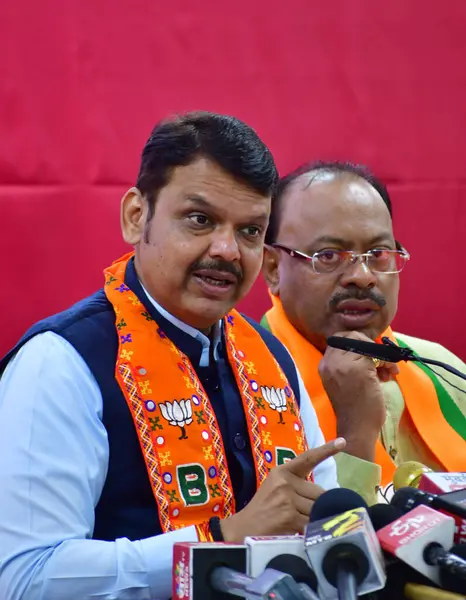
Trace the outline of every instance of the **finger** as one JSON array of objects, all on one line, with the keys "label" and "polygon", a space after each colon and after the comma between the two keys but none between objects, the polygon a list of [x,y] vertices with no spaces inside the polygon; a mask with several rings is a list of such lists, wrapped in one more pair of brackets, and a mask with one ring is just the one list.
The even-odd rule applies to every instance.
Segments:
[{"label": "finger", "polygon": [[312,482],[296,476],[290,474],[290,482],[296,494],[297,495],[303,498],[314,501],[326,491],[318,485]]},{"label": "finger", "polygon": [[315,448],[310,449],[281,466],[283,468],[297,476],[304,478],[319,464],[325,459],[334,455],[341,451],[346,446],[346,440],[343,438],[337,438],[337,439]]},{"label": "finger", "polygon": [[300,513],[297,515],[295,531],[296,533],[303,534],[307,525],[309,524],[309,522],[310,512],[311,508],[307,514],[308,515],[306,515]]},{"label": "finger", "polygon": [[303,497],[298,495],[296,495],[294,499],[294,504],[296,508],[300,515],[306,517],[308,522],[309,521],[311,510],[314,504],[314,501],[308,498]]}]

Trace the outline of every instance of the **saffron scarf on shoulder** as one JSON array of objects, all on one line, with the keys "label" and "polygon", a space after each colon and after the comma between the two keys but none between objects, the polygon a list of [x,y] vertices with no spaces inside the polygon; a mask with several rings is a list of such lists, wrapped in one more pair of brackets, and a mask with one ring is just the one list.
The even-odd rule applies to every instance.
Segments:
[{"label": "saffron scarf on shoulder", "polygon": [[[132,257],[132,252],[118,260],[105,270],[105,292],[115,311],[119,346],[115,376],[128,404],[139,439],[149,478],[158,508],[162,530],[166,532],[195,524],[200,541],[212,540],[208,524],[211,516],[228,517],[235,512],[235,503],[222,439],[213,409],[191,362],[164,333],[132,290],[124,283],[127,264]],[[305,434],[296,399],[284,373],[258,332],[234,309],[224,318],[223,327],[228,358],[241,396],[248,427],[258,486],[262,483],[271,468],[288,460],[307,449]]]},{"label": "saffron scarf on shoulder", "polygon": [[[453,472],[465,470],[466,452],[466,420],[448,393],[438,381],[433,373],[411,362],[399,362],[400,371],[396,378],[404,399],[406,408],[416,429],[445,471]],[[287,318],[279,298],[272,296],[273,306],[264,317],[271,331],[287,347],[294,359],[316,411],[322,431],[326,440],[334,439],[337,435],[335,414],[331,402],[326,393],[318,372],[318,365],[323,355],[293,327]],[[379,440],[376,446],[375,460],[382,468],[382,484],[386,485],[392,481],[396,466]],[[401,345],[389,327],[382,335]]]}]

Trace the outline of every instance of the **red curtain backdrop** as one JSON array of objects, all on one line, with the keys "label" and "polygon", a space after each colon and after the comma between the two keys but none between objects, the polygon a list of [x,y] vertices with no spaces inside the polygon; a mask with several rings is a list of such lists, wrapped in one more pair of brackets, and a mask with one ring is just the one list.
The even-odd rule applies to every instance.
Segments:
[{"label": "red curtain backdrop", "polygon": [[[124,190],[135,182],[141,150],[155,122],[169,113],[200,108],[237,115],[255,127],[273,151],[282,174],[304,161],[317,158],[338,158],[368,163],[388,184],[394,202],[396,235],[412,253],[412,260],[403,274],[400,307],[395,326],[401,331],[438,341],[466,358],[466,341],[464,240],[466,228],[466,0],[408,0],[256,1],[237,0],[233,3],[204,0],[198,3],[145,0],[41,0],[3,0],[0,4],[0,33],[2,44],[0,63],[0,206],[3,273],[0,298],[0,352],[6,351],[33,321],[61,309],[102,285],[101,269],[125,249],[119,233],[119,202]],[[262,280],[241,307],[257,319],[269,305]]]}]

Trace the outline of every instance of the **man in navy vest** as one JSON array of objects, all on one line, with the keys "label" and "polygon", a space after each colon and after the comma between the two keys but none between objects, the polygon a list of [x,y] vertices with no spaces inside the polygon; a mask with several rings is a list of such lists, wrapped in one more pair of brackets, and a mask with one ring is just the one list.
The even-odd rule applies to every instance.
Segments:
[{"label": "man in navy vest", "polygon": [[[164,436],[178,432],[174,444],[192,443],[194,428],[205,420],[198,396],[173,402],[163,401],[163,376],[149,401],[142,396],[150,389],[147,381],[139,381],[139,393],[132,397],[121,382],[149,376],[140,362],[125,380],[118,377],[121,356],[132,357],[120,344],[134,341],[139,333],[127,333],[128,323],[103,290],[32,327],[0,364],[0,515],[0,597],[9,600],[68,600],[102,598],[164,599],[170,597],[172,548],[175,541],[220,540],[240,542],[246,536],[302,532],[314,500],[327,488],[337,486],[333,457],[346,443],[341,439],[322,446],[323,438],[312,405],[290,355],[270,333],[235,313],[245,328],[265,342],[263,360],[271,360],[286,383],[283,389],[263,388],[261,397],[253,379],[244,379],[255,391],[254,401],[264,410],[267,402],[274,411],[276,432],[285,431],[291,412],[310,449],[279,460],[279,448],[263,451],[268,440],[257,441],[250,429],[244,407],[249,392],[238,385],[231,354],[234,340],[225,317],[250,289],[259,272],[277,174],[272,155],[251,128],[234,118],[208,113],[192,113],[158,123],[144,149],[137,184],[122,197],[121,220],[124,240],[135,248],[135,256],[128,258],[117,290],[142,308],[135,316],[144,315],[156,344],[168,343],[190,369],[216,418],[202,434],[207,440],[217,426],[229,476],[223,483],[232,488],[232,511],[212,500],[219,488],[201,479],[218,477],[217,469],[200,466],[176,488],[169,471],[151,470],[144,444],[164,445]],[[176,527],[176,517],[195,507],[208,499],[213,512],[206,525]],[[140,406],[152,430],[148,432],[132,413],[131,397]],[[157,368],[157,353],[145,352],[143,360]],[[186,377],[186,369],[180,364],[179,378]],[[253,373],[255,356],[249,356],[249,364]],[[171,511],[167,498],[180,507]],[[256,473],[267,472],[262,482]],[[107,284],[117,280],[110,274]],[[313,482],[306,476],[313,471]]]}]

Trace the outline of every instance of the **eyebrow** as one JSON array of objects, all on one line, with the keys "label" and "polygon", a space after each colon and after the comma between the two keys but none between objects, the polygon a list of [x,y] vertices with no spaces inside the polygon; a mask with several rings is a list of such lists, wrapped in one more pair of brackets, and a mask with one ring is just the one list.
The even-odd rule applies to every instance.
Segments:
[{"label": "eyebrow", "polygon": [[[325,235],[317,238],[309,247],[324,243],[332,244],[342,246],[351,246],[352,242],[343,238],[333,236]],[[367,245],[372,246],[376,244],[388,241],[392,241],[392,235],[388,232],[384,232],[370,239]]]},{"label": "eyebrow", "polygon": [[[191,194],[185,198],[191,205],[208,210],[217,215],[219,209],[212,204],[202,196],[198,194]],[[256,215],[252,215],[246,222],[256,222],[260,224],[267,222],[269,218],[269,214],[265,212]]]}]

